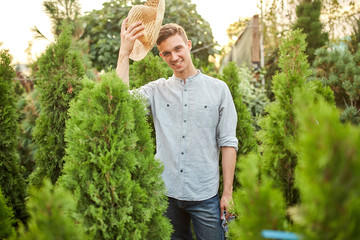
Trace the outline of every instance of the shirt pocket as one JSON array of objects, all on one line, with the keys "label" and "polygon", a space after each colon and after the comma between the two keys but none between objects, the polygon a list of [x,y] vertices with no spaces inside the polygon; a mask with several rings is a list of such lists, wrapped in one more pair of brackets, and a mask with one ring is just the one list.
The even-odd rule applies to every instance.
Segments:
[{"label": "shirt pocket", "polygon": [[217,124],[219,119],[219,114],[218,107],[214,105],[202,104],[197,104],[195,110],[195,121],[197,126],[201,128],[207,128],[216,127]]},{"label": "shirt pocket", "polygon": [[178,106],[175,104],[170,103],[166,103],[161,105],[158,113],[157,114],[157,119],[159,120],[160,124],[170,126],[174,125],[178,121],[179,113]]}]

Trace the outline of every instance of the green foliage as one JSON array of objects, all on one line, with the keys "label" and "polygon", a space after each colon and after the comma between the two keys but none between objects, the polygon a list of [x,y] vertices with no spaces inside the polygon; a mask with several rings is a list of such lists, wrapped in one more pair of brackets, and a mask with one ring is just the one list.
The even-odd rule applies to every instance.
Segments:
[{"label": "green foliage", "polygon": [[0,187],[0,239],[4,239],[9,238],[9,237],[14,235],[15,234],[15,230],[13,226],[13,225],[15,222],[14,215],[12,209],[6,205],[6,200],[2,192]]},{"label": "green foliage", "polygon": [[275,101],[268,105],[266,109],[268,113],[259,123],[261,129],[259,132],[259,138],[262,143],[261,149],[263,153],[263,170],[266,176],[274,180],[275,185],[283,191],[288,206],[298,202],[298,192],[294,187],[294,171],[297,161],[296,153],[293,148],[293,143],[297,130],[296,125],[296,121],[293,110],[293,93],[295,89],[304,87],[307,77],[310,73],[309,68],[309,64],[304,53],[306,47],[305,36],[298,29],[289,34],[280,47],[279,67],[282,70],[274,76],[273,83],[273,91],[276,97]]},{"label": "green foliage", "polygon": [[36,125],[34,131],[34,138],[37,145],[37,150],[35,155],[36,163],[36,169],[30,177],[30,183],[36,186],[40,186],[44,177],[49,178],[54,184],[61,174],[63,162],[62,159],[65,153],[65,144],[64,140],[65,122],[68,117],[67,112],[69,107],[69,103],[77,94],[81,88],[81,83],[79,79],[84,75],[83,67],[77,52],[71,51],[71,33],[69,27],[64,26],[64,30],[55,43],[51,44],[43,55],[39,58],[39,70],[37,74],[36,88],[39,92],[39,100],[41,111],[40,115],[36,120]]},{"label": "green foliage", "polygon": [[296,23],[294,25],[294,29],[298,28],[303,30],[303,33],[307,34],[306,38],[307,46],[305,53],[308,55],[308,60],[310,64],[314,61],[315,57],[315,50],[325,45],[328,40],[328,34],[323,32],[322,31],[323,27],[320,21],[320,17],[322,1],[320,0],[302,0],[296,8],[296,14],[298,18]]},{"label": "green foliage", "polygon": [[43,186],[39,189],[32,187],[29,190],[29,199],[27,203],[27,206],[30,216],[27,227],[21,226],[19,230],[19,234],[18,239],[27,240],[42,240],[69,239],[78,240],[89,239],[85,234],[81,224],[73,222],[70,216],[75,208],[75,202],[73,197],[70,192],[62,187],[52,185],[49,179],[45,179]]},{"label": "green foliage", "polygon": [[162,78],[167,78],[173,75],[172,69],[158,56],[155,56],[150,52],[142,61],[134,62],[130,65],[129,74],[130,79],[129,83],[131,88],[129,89],[138,88],[152,81]]},{"label": "green foliage", "polygon": [[251,71],[248,67],[244,66],[244,67],[239,68],[239,72],[240,82],[239,87],[240,93],[242,97],[243,102],[247,105],[247,107],[250,112],[253,119],[253,124],[255,127],[255,131],[260,130],[260,127],[258,125],[258,121],[265,113],[265,108],[270,102],[267,95],[265,88],[253,77],[253,73]]},{"label": "green foliage", "polygon": [[13,209],[16,218],[24,221],[26,217],[25,205],[24,203],[26,195],[25,188],[25,183],[22,177],[19,158],[17,152],[17,144],[19,132],[18,121],[18,115],[16,107],[16,97],[14,91],[14,84],[13,79],[15,75],[15,72],[11,65],[11,56],[8,52],[8,50],[0,50],[0,128],[0,187],[2,190],[4,195],[8,200],[8,205]]},{"label": "green foliage", "polygon": [[351,39],[349,43],[348,44],[350,50],[353,54],[357,52],[360,48],[360,15],[359,17],[354,19],[355,20],[353,24],[353,31],[351,35]]},{"label": "green foliage", "polygon": [[286,205],[281,191],[273,187],[272,181],[263,177],[260,182],[259,173],[259,166],[261,159],[260,154],[252,153],[237,163],[240,172],[237,176],[242,188],[238,190],[234,193],[234,199],[235,221],[231,222],[229,228],[229,238],[235,240],[257,240],[262,239],[261,235],[261,231],[265,229],[274,230],[286,230],[287,226],[286,221]]},{"label": "green foliage", "polygon": [[[134,0],[111,0],[103,4],[103,9],[99,10],[94,10],[83,17],[86,24],[85,31],[82,38],[90,38],[90,55],[94,66],[97,70],[106,69],[109,67],[115,68],[117,63],[118,54],[120,45],[120,35],[121,23],[127,16],[132,5],[143,4],[144,1]],[[196,5],[192,4],[190,0],[165,0],[165,14],[163,24],[171,22],[177,23],[184,27],[189,39],[192,40],[193,46],[192,50],[195,57],[201,59],[205,66],[208,62],[208,56],[216,53],[212,32],[209,23],[204,20],[196,11]],[[154,55],[158,54],[156,47],[152,50]]]},{"label": "green foliage", "polygon": [[[59,36],[62,31],[62,25],[64,21],[65,21],[72,26],[72,35],[75,37],[81,35],[82,24],[80,20],[80,11],[81,9],[79,0],[47,0],[43,2],[44,11],[49,17],[52,23],[52,32],[55,36]],[[31,30],[36,33],[35,38],[46,38],[39,30],[36,26]]]},{"label": "green foliage", "polygon": [[299,122],[299,137],[296,145],[299,155],[299,163],[296,169],[296,183],[301,193],[301,204],[293,217],[294,221],[299,225],[305,239],[325,239],[357,239],[360,235],[360,230],[358,226],[360,225],[360,190],[360,181],[359,177],[360,171],[360,129],[350,124],[341,124],[339,120],[339,112],[335,107],[328,104],[321,99],[315,104],[308,100],[313,96],[304,94],[297,98],[297,104],[301,107],[295,112]]},{"label": "green foliage", "polygon": [[334,91],[335,101],[338,107],[345,110],[341,116],[342,122],[349,121],[355,124],[359,124],[360,112],[360,49],[355,54],[351,54],[348,49],[335,49],[321,48],[316,51],[316,58],[314,64],[316,68],[316,77],[322,81],[325,85],[330,87]]},{"label": "green foliage", "polygon": [[33,131],[35,127],[35,122],[40,112],[40,108],[38,100],[38,91],[34,90],[25,96],[22,100],[18,102],[18,108],[20,112],[21,112],[23,116],[20,120],[20,136],[18,150],[19,152],[21,165],[24,167],[23,175],[26,180],[33,171],[35,167],[35,161],[34,156],[37,148],[35,142],[33,138]]},{"label": "green foliage", "polygon": [[[236,136],[238,140],[238,151],[237,153],[238,159],[241,159],[244,155],[257,149],[257,143],[255,139],[255,133],[253,125],[252,126],[253,121],[250,113],[247,107],[242,100],[243,96],[241,95],[240,86],[241,78],[240,80],[239,69],[234,62],[230,62],[228,65],[223,68],[222,76],[220,77],[228,86],[230,90],[234,103],[237,114]],[[235,177],[233,185],[234,189],[240,188],[240,184]],[[222,172],[222,168],[221,166],[220,187],[220,192],[222,192],[223,188],[222,179],[223,181]],[[240,169],[235,169],[235,176],[239,170]]]},{"label": "green foliage", "polygon": [[143,101],[130,94],[126,85],[113,72],[101,75],[101,82],[97,84],[88,80],[84,79],[84,88],[76,99],[72,101],[65,133],[67,144],[64,172],[60,182],[74,192],[77,202],[75,219],[83,221],[87,232],[95,239],[170,239],[171,226],[168,220],[163,215],[167,205],[165,193],[165,187],[161,177],[163,169],[159,161],[154,158],[154,146],[151,140],[149,126],[146,121],[146,111]]},{"label": "green foliage", "polygon": [[228,86],[232,95],[237,113],[237,121],[236,136],[239,140],[238,149],[238,154],[246,154],[257,149],[257,145],[254,134],[254,128],[252,125],[253,121],[251,117],[250,113],[247,107],[243,102],[243,98],[240,87],[241,80],[239,72],[240,70],[234,62],[230,62],[225,68],[224,66],[223,72],[221,78]]}]

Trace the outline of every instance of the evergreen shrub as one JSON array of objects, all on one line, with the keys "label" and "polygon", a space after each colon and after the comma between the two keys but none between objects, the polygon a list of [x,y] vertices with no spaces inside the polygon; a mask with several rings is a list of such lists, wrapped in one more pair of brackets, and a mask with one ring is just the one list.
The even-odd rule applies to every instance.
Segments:
[{"label": "evergreen shrub", "polygon": [[80,223],[75,223],[70,216],[73,212],[75,208],[75,202],[71,192],[60,186],[53,186],[48,178],[43,180],[43,185],[40,189],[33,186],[29,187],[29,199],[26,204],[30,217],[27,226],[28,227],[20,226],[18,239],[25,240],[39,240],[62,239],[82,240],[89,239],[84,233],[84,229]]},{"label": "evergreen shrub", "polygon": [[0,189],[0,239],[6,239],[12,236],[14,236],[15,232],[13,225],[15,222],[14,216],[13,212],[11,208],[7,206],[5,197],[4,196],[2,193],[1,188]]},{"label": "evergreen shrub", "polygon": [[297,100],[299,107],[296,112],[299,123],[299,137],[296,145],[299,155],[299,163],[296,169],[296,184],[301,193],[301,203],[293,217],[294,221],[299,225],[305,239],[313,240],[318,239],[358,239],[360,235],[360,181],[359,177],[360,171],[360,128],[352,125],[339,123],[339,111],[333,106],[320,99],[315,104],[310,101],[304,101],[304,99],[311,99],[311,96],[302,94]]},{"label": "evergreen shrub", "polygon": [[308,78],[311,72],[307,61],[307,57],[304,53],[306,47],[305,36],[300,30],[295,30],[290,32],[287,37],[280,46],[279,68],[282,70],[276,74],[273,79],[273,91],[275,95],[275,101],[269,104],[266,108],[267,114],[259,123],[261,129],[258,133],[258,137],[262,144],[260,150],[263,155],[263,160],[261,165],[262,173],[274,180],[274,184],[283,191],[286,201],[288,207],[299,202],[299,193],[294,184],[295,177],[294,172],[297,162],[297,153],[294,147],[294,142],[297,137],[298,125],[296,117],[294,113],[294,93],[302,89],[304,89],[312,94],[313,101],[323,98],[330,103],[334,103],[334,98],[331,89],[325,86],[318,80],[310,81]]},{"label": "evergreen shrub", "polygon": [[36,120],[35,128],[33,133],[37,148],[35,156],[36,162],[36,167],[30,178],[30,183],[35,186],[41,186],[42,180],[47,176],[54,184],[61,174],[63,165],[63,157],[65,154],[65,144],[64,140],[65,122],[68,117],[67,113],[69,106],[69,102],[77,95],[81,88],[81,79],[84,74],[83,66],[78,53],[71,50],[71,30],[69,26],[63,25],[63,31],[55,42],[48,47],[45,52],[38,61],[39,67],[37,74],[36,89],[38,90],[40,107],[41,111],[39,116]]},{"label": "evergreen shrub", "polygon": [[255,131],[261,130],[258,125],[258,121],[265,113],[265,108],[270,102],[267,96],[266,88],[260,84],[253,76],[253,74],[249,68],[244,66],[239,68],[240,85],[239,86],[240,93],[242,97],[243,102],[247,105],[248,110],[249,110],[253,119],[253,124],[255,127]]},{"label": "evergreen shrub", "polygon": [[247,107],[243,102],[243,97],[241,93],[240,85],[241,81],[239,73],[240,69],[234,62],[230,62],[227,66],[224,67],[221,78],[228,86],[232,95],[234,103],[237,113],[237,121],[236,136],[239,140],[238,149],[239,147],[238,154],[244,155],[250,152],[257,149],[257,144],[255,139],[253,123],[250,112]]},{"label": "evergreen shrub", "polygon": [[320,17],[322,5],[322,0],[301,0],[299,4],[297,5],[296,10],[297,20],[293,27],[295,29],[300,29],[306,34],[306,38],[307,46],[305,52],[308,56],[308,61],[312,64],[315,58],[315,53],[316,49],[324,46],[329,39],[328,33],[322,31],[323,25],[320,20]]},{"label": "evergreen shrub", "polygon": [[293,148],[293,143],[296,136],[297,126],[293,108],[293,94],[295,89],[303,88],[310,73],[309,64],[304,53],[306,47],[305,36],[300,30],[291,31],[280,46],[279,66],[281,70],[273,77],[273,91],[275,95],[275,101],[269,104],[266,108],[267,114],[259,123],[261,129],[258,136],[262,144],[260,149],[263,153],[262,172],[267,176],[274,180],[274,184],[283,191],[288,206],[297,203],[299,198],[297,189],[294,186],[294,172],[297,161],[297,154]]},{"label": "evergreen shrub", "polygon": [[33,132],[35,125],[36,120],[40,113],[40,108],[38,98],[38,90],[34,90],[30,92],[23,98],[18,102],[18,111],[21,111],[22,117],[20,120],[20,137],[19,141],[18,150],[20,156],[20,160],[21,164],[24,168],[23,175],[26,181],[28,178],[33,171],[35,167],[35,158],[34,158],[36,151],[36,144],[33,137]]},{"label": "evergreen shrub", "polygon": [[255,240],[262,239],[261,234],[261,230],[286,230],[288,226],[286,222],[286,204],[281,190],[274,188],[271,179],[265,178],[260,179],[259,165],[261,161],[260,154],[252,153],[242,159],[237,164],[240,171],[237,177],[242,187],[234,193],[234,203],[235,221],[231,222],[229,228],[229,238],[235,240]]},{"label": "evergreen shrub", "polygon": [[95,83],[85,79],[84,88],[76,99],[71,104],[65,134],[67,145],[64,169],[64,174],[59,181],[76,195],[77,206],[74,218],[83,222],[87,233],[95,239],[170,239],[171,227],[168,219],[163,215],[167,207],[167,200],[165,194],[165,188],[161,175],[163,168],[159,161],[154,158],[154,146],[151,138],[149,126],[146,120],[146,113],[144,101],[129,93],[128,88],[112,71],[101,76],[101,83]]},{"label": "evergreen shrub", "polygon": [[167,79],[168,77],[172,76],[173,73],[171,69],[164,60],[163,60],[158,56],[154,56],[152,52],[149,52],[145,58],[141,61],[133,62],[130,66],[129,73],[130,71],[129,77],[130,77],[129,81],[130,89],[138,88],[150,82],[158,79],[163,78]]},{"label": "evergreen shrub", "polygon": [[26,218],[25,202],[26,192],[26,187],[25,182],[22,177],[19,158],[17,150],[19,131],[18,120],[19,118],[16,107],[16,100],[14,89],[14,83],[13,79],[15,75],[15,72],[11,65],[11,56],[7,50],[0,50],[0,128],[0,186],[6,199],[8,199],[8,206],[12,208],[15,214],[15,218],[24,221]]},{"label": "evergreen shrub", "polygon": [[324,85],[328,86],[333,90],[335,98],[336,105],[343,110],[341,117],[343,122],[349,121],[356,125],[360,123],[360,70],[360,47],[357,52],[353,54],[347,49],[337,49],[321,48],[316,51],[316,58],[314,64],[316,68],[316,77],[324,83]]}]

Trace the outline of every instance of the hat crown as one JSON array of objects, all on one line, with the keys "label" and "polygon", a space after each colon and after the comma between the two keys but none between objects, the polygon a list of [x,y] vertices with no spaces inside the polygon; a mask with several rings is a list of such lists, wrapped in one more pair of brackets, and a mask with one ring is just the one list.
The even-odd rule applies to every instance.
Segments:
[{"label": "hat crown", "polygon": [[128,16],[127,27],[136,22],[141,21],[145,28],[144,31],[144,36],[140,37],[135,41],[134,48],[130,55],[131,60],[138,61],[144,58],[147,54],[154,46],[158,36],[162,22],[165,10],[165,0],[149,0],[143,5],[137,5],[133,6],[129,12]]}]

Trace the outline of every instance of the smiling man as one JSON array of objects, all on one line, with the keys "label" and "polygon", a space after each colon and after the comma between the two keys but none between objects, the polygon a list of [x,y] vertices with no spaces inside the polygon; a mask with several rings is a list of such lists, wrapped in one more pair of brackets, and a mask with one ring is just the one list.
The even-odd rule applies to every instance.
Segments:
[{"label": "smiling man", "polygon": [[[166,187],[169,205],[166,214],[175,229],[171,239],[192,239],[190,224],[192,220],[197,239],[212,240],[224,239],[224,233],[221,225],[222,211],[227,211],[232,200],[232,191],[238,141],[235,135],[236,130],[237,116],[232,97],[228,87],[223,81],[207,76],[195,68],[190,55],[192,44],[182,27],[176,24],[167,24],[161,27],[156,43],[162,58],[173,71],[173,76],[168,79],[159,79],[149,83],[136,90],[140,94],[146,98],[153,115],[156,134],[156,156],[164,165],[163,179]],[[129,84],[129,56],[133,50],[135,41],[144,36],[144,25],[139,21],[126,28],[126,18],[121,27],[121,41],[117,69],[117,74],[125,83]],[[219,160],[220,150],[222,151],[223,191],[221,200],[219,200]]]}]

